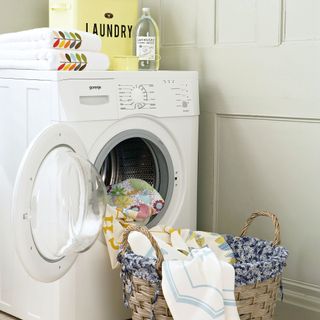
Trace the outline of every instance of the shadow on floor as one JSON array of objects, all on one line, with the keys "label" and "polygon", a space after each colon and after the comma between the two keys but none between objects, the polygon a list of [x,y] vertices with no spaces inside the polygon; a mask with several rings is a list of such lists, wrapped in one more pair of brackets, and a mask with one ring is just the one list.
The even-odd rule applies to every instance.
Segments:
[{"label": "shadow on floor", "polygon": [[320,312],[317,312],[311,311],[291,305],[284,303],[278,302],[277,305],[275,315],[275,320],[316,320],[320,319]]}]

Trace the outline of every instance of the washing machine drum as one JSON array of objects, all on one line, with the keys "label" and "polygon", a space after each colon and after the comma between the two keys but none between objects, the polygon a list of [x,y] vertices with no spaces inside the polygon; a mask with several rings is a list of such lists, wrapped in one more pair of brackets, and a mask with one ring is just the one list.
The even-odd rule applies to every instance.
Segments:
[{"label": "washing machine drum", "polygon": [[154,225],[164,214],[172,196],[174,184],[174,179],[173,164],[168,150],[158,138],[150,133],[141,130],[133,132],[125,132],[115,137],[103,148],[98,157],[95,165],[100,172],[102,179],[107,186],[129,179],[140,179],[145,181],[158,191],[165,201],[166,204],[157,217],[153,217],[148,223],[149,226]]},{"label": "washing machine drum", "polygon": [[[148,183],[156,189],[159,189],[160,182],[159,161],[159,154],[156,154],[155,148],[150,143],[143,139],[139,138],[132,138],[119,143],[109,154],[104,162],[100,171],[102,178],[106,185],[114,184],[127,179],[142,179]],[[162,179],[166,179],[166,176],[162,175]]]}]

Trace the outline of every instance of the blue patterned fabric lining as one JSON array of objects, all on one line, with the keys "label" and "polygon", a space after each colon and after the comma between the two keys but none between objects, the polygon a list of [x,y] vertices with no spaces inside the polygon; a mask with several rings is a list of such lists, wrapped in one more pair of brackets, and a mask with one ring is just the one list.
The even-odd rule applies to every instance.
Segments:
[{"label": "blue patterned fabric lining", "polygon": [[[141,279],[145,280],[153,284],[155,288],[155,294],[152,302],[156,304],[161,287],[161,279],[158,274],[156,270],[156,259],[137,255],[131,251],[128,250],[125,254],[119,253],[117,258],[121,266],[120,276],[122,280],[123,286],[123,298],[125,306],[129,308],[129,302],[132,292],[132,286],[131,277],[134,276]],[[151,319],[155,319],[155,315],[154,312],[151,316]]]},{"label": "blue patterned fabric lining", "polygon": [[125,254],[119,253],[118,256],[118,260],[121,265],[121,276],[122,278],[128,274],[134,276],[152,283],[157,284],[161,283],[161,279],[160,279],[155,267],[156,263],[156,259],[152,257],[144,257],[136,254],[131,251],[127,251]]},{"label": "blue patterned fabric lining", "polygon": [[273,278],[281,274],[285,266],[288,255],[288,250],[281,246],[273,246],[272,242],[251,237],[237,237],[230,235],[226,235],[225,238],[227,242],[230,246],[234,253],[237,261],[234,265],[235,273],[235,283],[236,287],[244,285],[252,284]]}]

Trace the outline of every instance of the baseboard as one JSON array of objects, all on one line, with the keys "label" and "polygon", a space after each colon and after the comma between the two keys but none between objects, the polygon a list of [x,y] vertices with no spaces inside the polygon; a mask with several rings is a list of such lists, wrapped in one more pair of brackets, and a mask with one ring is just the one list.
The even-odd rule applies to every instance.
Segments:
[{"label": "baseboard", "polygon": [[283,278],[284,296],[284,302],[290,304],[306,309],[311,310],[316,312],[320,312],[320,286],[310,284],[306,283],[285,278]]}]

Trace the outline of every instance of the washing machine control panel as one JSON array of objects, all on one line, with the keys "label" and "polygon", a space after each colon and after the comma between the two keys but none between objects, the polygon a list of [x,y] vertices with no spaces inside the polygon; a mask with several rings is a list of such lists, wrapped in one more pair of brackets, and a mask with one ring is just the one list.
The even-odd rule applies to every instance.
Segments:
[{"label": "washing machine control panel", "polygon": [[170,90],[174,97],[176,107],[181,109],[183,113],[184,112],[190,112],[190,106],[192,102],[191,94],[188,81],[168,80],[163,80],[163,84]]},{"label": "washing machine control panel", "polygon": [[154,88],[154,84],[136,84],[118,84],[118,91],[120,107],[121,110],[150,109],[156,109],[156,100]]},{"label": "washing machine control panel", "polygon": [[197,83],[195,84],[194,79],[183,78],[175,79],[168,77],[164,77],[160,79],[158,78],[141,81],[137,78],[133,79],[125,79],[117,84],[118,98],[120,113],[124,115],[136,113],[149,113],[155,115],[162,116],[189,115],[197,114],[198,110],[198,98]]}]

